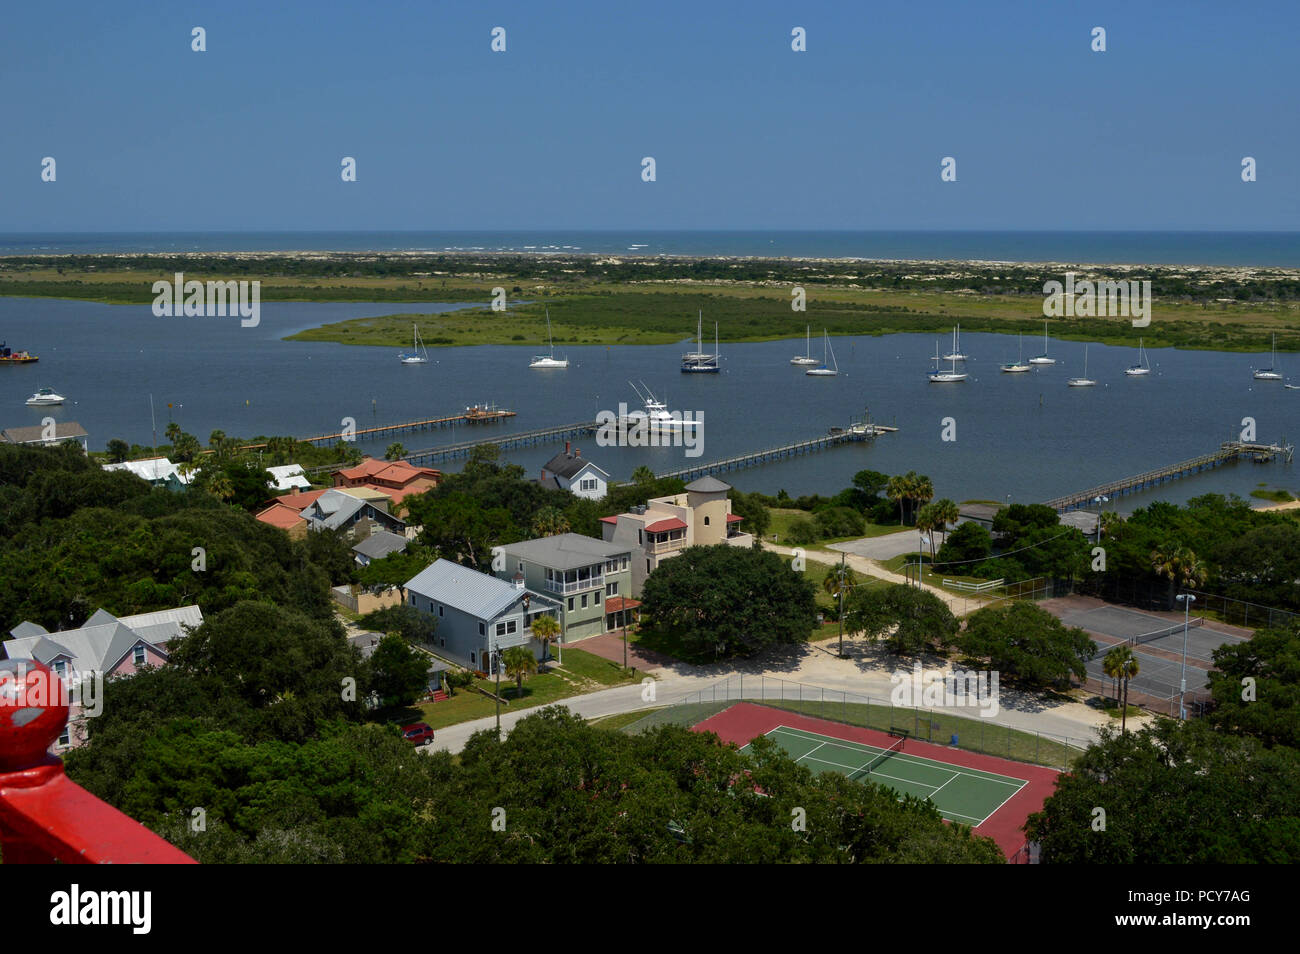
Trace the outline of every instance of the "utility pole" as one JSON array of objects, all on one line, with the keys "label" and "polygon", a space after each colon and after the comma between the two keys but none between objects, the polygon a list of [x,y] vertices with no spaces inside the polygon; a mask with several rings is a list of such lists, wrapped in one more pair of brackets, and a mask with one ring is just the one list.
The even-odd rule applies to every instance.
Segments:
[{"label": "utility pole", "polygon": [[1184,603],[1185,609],[1184,643],[1183,647],[1179,697],[1179,720],[1186,720],[1186,711],[1184,705],[1184,696],[1186,684],[1186,666],[1190,605],[1197,600],[1195,596],[1189,593],[1176,595],[1177,600]]},{"label": "utility pole", "polygon": [[493,657],[496,679],[496,732],[498,741],[501,741],[500,710],[501,703],[500,694],[501,656],[500,652],[499,642],[494,641]]},{"label": "utility pole", "polygon": [[839,594],[839,656],[844,659],[843,638],[843,612],[845,581],[845,565],[846,553],[841,551],[841,564],[839,570],[839,584],[838,588]]}]

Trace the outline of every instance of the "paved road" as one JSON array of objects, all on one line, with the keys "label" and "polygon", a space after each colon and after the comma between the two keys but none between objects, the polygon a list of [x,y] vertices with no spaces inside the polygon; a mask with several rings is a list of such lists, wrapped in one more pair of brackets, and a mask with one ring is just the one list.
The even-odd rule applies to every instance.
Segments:
[{"label": "paved road", "polygon": [[912,553],[920,548],[919,537],[915,529],[907,529],[900,532],[826,545],[828,549],[844,552],[869,559],[885,561],[905,553]]}]

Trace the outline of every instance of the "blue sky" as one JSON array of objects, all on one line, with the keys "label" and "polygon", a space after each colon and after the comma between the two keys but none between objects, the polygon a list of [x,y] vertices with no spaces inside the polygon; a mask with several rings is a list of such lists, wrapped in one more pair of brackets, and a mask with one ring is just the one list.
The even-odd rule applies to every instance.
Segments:
[{"label": "blue sky", "polygon": [[[1246,6],[1196,1],[1139,3],[997,0],[895,4],[857,2],[439,3],[95,2],[8,5],[0,39],[0,73],[7,96],[0,128],[0,231],[629,228],[772,229],[1296,229],[1300,215],[1300,77],[1294,43],[1300,32],[1300,3],[1266,2]],[[1258,159],[1258,182],[1240,181],[1241,157]],[[957,158],[957,182],[940,182],[940,159]],[[807,28],[808,52],[790,51],[793,26]],[[1090,51],[1092,27],[1107,28],[1107,53]],[[343,156],[357,158],[358,182],[340,181]],[[641,157],[656,157],[658,181],[641,182]],[[189,49],[193,26],[207,29],[207,53]],[[44,156],[57,160],[57,183],[39,181]],[[494,26],[507,28],[507,52],[489,50]]]}]

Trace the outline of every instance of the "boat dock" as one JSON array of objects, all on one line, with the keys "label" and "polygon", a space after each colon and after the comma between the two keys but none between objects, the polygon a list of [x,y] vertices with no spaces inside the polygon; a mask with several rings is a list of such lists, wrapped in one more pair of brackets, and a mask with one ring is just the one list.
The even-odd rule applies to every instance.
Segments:
[{"label": "boat dock", "polygon": [[402,459],[413,464],[425,464],[467,456],[478,446],[489,444],[505,449],[545,443],[596,432],[600,426],[594,420],[513,433],[491,440],[480,439],[432,447],[407,453]]},{"label": "boat dock", "polygon": [[1045,505],[1062,512],[1073,510],[1092,503],[1099,496],[1114,497],[1138,491],[1238,460],[1247,459],[1259,463],[1267,463],[1279,456],[1289,463],[1293,458],[1294,446],[1289,444],[1269,444],[1235,441],[1223,442],[1217,451],[1139,474],[1113,481],[1071,494],[1045,501]]},{"label": "boat dock", "polygon": [[826,435],[769,448],[760,451],[684,468],[655,475],[659,478],[677,478],[688,481],[707,475],[736,470],[817,452],[843,444],[869,441],[882,434],[896,432],[898,427],[869,424],[853,424],[846,428],[832,427]]},{"label": "boat dock", "polygon": [[330,444],[345,440],[358,441],[381,438],[398,434],[435,429],[460,424],[494,423],[516,416],[517,412],[497,408],[493,405],[476,405],[454,415],[359,428],[345,438],[343,432],[333,433],[295,439],[299,442],[311,444]]}]

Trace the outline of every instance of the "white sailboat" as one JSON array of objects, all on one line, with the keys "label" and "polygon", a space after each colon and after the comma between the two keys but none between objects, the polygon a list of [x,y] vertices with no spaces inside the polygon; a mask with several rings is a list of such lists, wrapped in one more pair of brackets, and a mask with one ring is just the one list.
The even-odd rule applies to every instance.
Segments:
[{"label": "white sailboat", "polygon": [[1254,378],[1260,380],[1282,380],[1283,376],[1281,372],[1276,369],[1276,333],[1273,334],[1272,361],[1270,367],[1262,369],[1256,370],[1253,375]]},{"label": "white sailboat", "polygon": [[1075,377],[1068,380],[1068,386],[1073,387],[1090,387],[1096,385],[1096,381],[1087,377],[1087,365],[1088,345],[1085,343],[1085,350],[1084,373],[1082,377]]},{"label": "white sailboat", "polygon": [[689,352],[683,355],[680,369],[684,373],[720,373],[720,349],[718,343],[718,327],[715,321],[715,352],[711,354],[703,353],[702,348],[702,311],[701,314],[700,323],[697,329],[697,348],[702,349],[695,352]]},{"label": "white sailboat", "polygon": [[964,372],[957,372],[955,366],[955,362],[950,359],[951,365],[950,370],[946,372],[938,370],[939,354],[938,342],[936,339],[936,351],[934,359],[936,367],[934,372],[929,373],[928,378],[931,383],[944,383],[964,381],[968,375]]},{"label": "white sailboat", "polygon": [[[804,373],[809,376],[834,376],[838,374],[838,367],[834,357],[833,350],[830,346],[829,337],[824,328],[824,356],[822,364],[816,368],[811,368]],[[826,354],[829,353],[831,364],[828,368],[826,362]]]},{"label": "white sailboat", "polygon": [[1043,354],[1028,359],[1030,364],[1039,365],[1055,365],[1055,359],[1048,356],[1047,352],[1048,338],[1048,330],[1047,323],[1045,320],[1044,337],[1044,350]]},{"label": "white sailboat", "polygon": [[1019,357],[1017,362],[1005,364],[1001,365],[1001,371],[1007,373],[1022,373],[1032,371],[1031,365],[1025,363],[1023,357],[1023,345],[1021,336],[1017,335],[1020,342]]},{"label": "white sailboat", "polygon": [[413,348],[411,352],[403,352],[399,353],[399,360],[404,364],[423,364],[428,362],[427,350],[424,345],[420,337],[417,324],[413,322]]},{"label": "white sailboat", "polygon": [[967,356],[962,353],[960,347],[960,326],[959,324],[954,328],[953,341],[953,347],[952,351],[949,355],[944,356],[944,360],[954,361],[965,361]]},{"label": "white sailboat", "polygon": [[810,354],[810,326],[806,326],[806,348],[804,356],[796,356],[790,359],[791,365],[818,365],[817,359],[812,358]]},{"label": "white sailboat", "polygon": [[1145,355],[1143,341],[1140,337],[1139,359],[1138,363],[1126,369],[1125,374],[1129,376],[1140,376],[1150,374],[1150,367]]},{"label": "white sailboat", "polygon": [[547,308],[546,313],[549,353],[545,355],[535,355],[529,363],[529,367],[535,369],[567,369],[568,365],[567,357],[557,359],[554,355],[553,341],[549,316],[549,309]]}]

